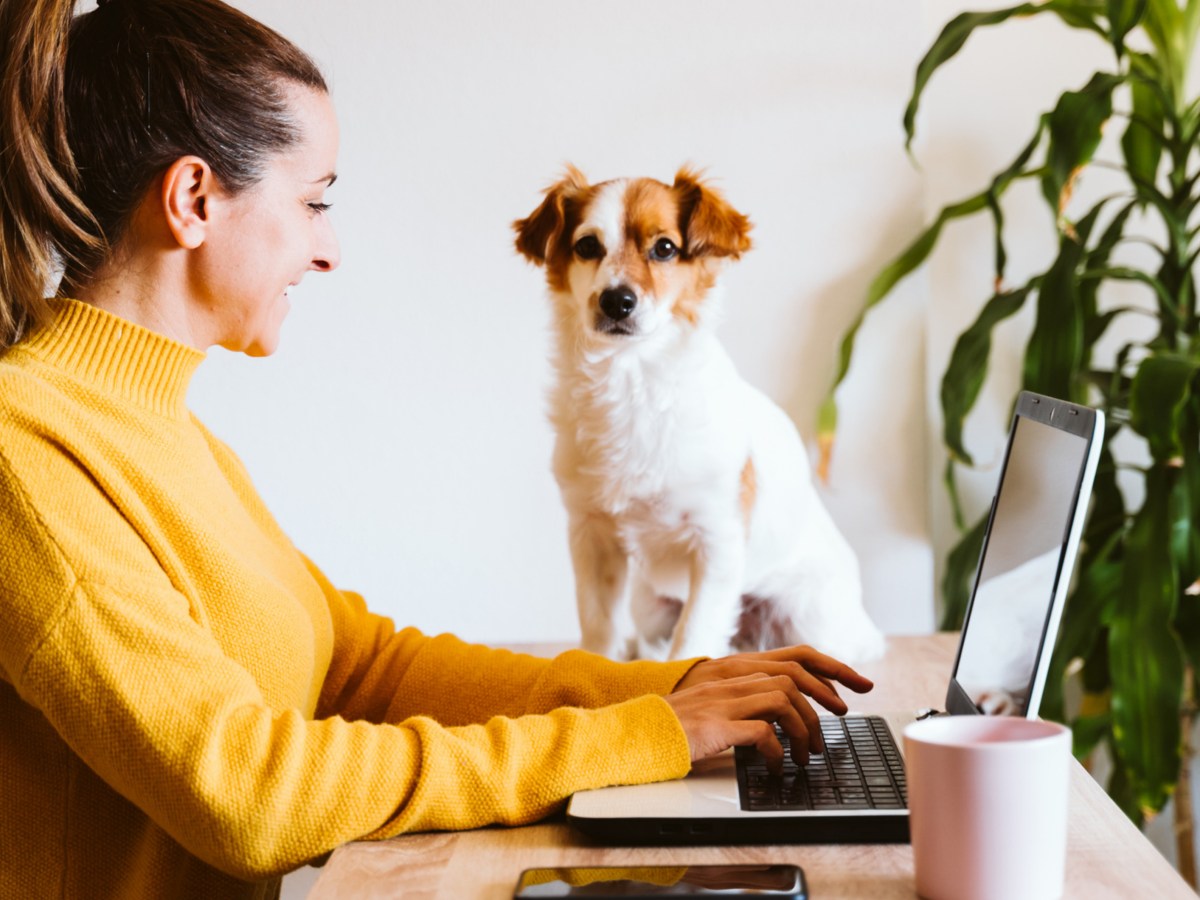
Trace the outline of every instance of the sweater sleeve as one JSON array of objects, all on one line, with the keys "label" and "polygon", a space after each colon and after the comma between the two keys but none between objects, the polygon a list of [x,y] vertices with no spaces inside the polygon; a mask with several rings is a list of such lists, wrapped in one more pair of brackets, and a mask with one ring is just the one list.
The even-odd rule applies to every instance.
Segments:
[{"label": "sweater sleeve", "polygon": [[[73,504],[37,508],[0,455],[0,611],[0,672],[88,766],[197,857],[240,878],[278,875],[349,840],[414,830],[471,828],[489,823],[525,823],[547,815],[573,791],[615,783],[639,783],[681,776],[690,769],[686,737],[666,702],[653,694],[592,710],[572,708],[449,728],[421,715],[407,715],[396,724],[376,724],[335,716],[309,721],[300,710],[272,708],[254,680],[191,615],[188,602],[172,585],[150,551],[98,490],[82,483],[62,486]],[[96,534],[104,534],[104,553],[95,552]]]},{"label": "sweater sleeve", "polygon": [[495,716],[514,717],[548,712],[561,707],[595,708],[629,700],[645,694],[667,695],[698,660],[663,663],[646,661],[619,663],[579,650],[564,652],[552,660],[464,642],[449,634],[428,638],[412,627],[397,631],[389,618],[370,613],[359,595],[337,590],[309,560],[305,562],[328,598],[336,640],[331,665],[324,685],[318,715],[333,713],[374,721],[400,721],[413,716],[427,716],[444,725],[480,724]]}]

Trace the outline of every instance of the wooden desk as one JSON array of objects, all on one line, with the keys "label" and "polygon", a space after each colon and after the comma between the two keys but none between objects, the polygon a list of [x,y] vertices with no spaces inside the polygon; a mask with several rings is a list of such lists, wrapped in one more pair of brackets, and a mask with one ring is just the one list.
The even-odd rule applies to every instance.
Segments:
[{"label": "wooden desk", "polygon": [[[567,865],[644,865],[694,863],[783,862],[798,864],[805,870],[813,900],[915,897],[911,847],[907,845],[800,845],[664,848],[601,847],[576,833],[560,820],[518,828],[490,828],[467,832],[418,834],[375,843],[358,841],[335,851],[309,896],[309,900],[361,900],[402,897],[509,898],[521,869]],[[1073,763],[1065,898],[1157,898],[1197,898],[1188,886],[1079,765]],[[885,659],[860,667],[878,686],[869,696],[846,698],[856,711],[873,712],[941,705],[958,637],[940,633],[929,637],[891,637]]]}]

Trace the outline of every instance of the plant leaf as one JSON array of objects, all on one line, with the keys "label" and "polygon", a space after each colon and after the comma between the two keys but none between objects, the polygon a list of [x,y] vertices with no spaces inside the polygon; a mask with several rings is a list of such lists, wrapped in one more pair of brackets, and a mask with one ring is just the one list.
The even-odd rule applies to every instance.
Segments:
[{"label": "plant leaf", "polygon": [[1125,51],[1124,40],[1130,31],[1137,25],[1145,11],[1146,5],[1146,0],[1107,0],[1107,17],[1109,21],[1110,38],[1118,59],[1122,57]]},{"label": "plant leaf", "polygon": [[1090,658],[1097,641],[1103,637],[1103,623],[1109,619],[1119,591],[1122,575],[1121,565],[1111,557],[1121,535],[1116,532],[1100,548],[1081,559],[1079,566],[1079,578],[1065,608],[1042,699],[1041,715],[1061,721],[1065,718],[1062,694],[1064,674],[1073,660]]},{"label": "plant leaf", "polygon": [[[1176,564],[1181,576],[1180,586],[1186,588],[1180,595],[1175,627],[1193,671],[1193,678],[1200,674],[1200,595],[1194,587],[1200,577],[1200,444],[1193,440],[1183,440],[1183,466],[1172,498],[1173,504],[1171,515],[1176,538],[1172,542]],[[1200,430],[1200,398],[1193,390],[1180,416],[1180,432],[1186,435],[1196,435]]]},{"label": "plant leaf", "polygon": [[[1098,310],[1098,299],[1099,280],[1081,279],[1078,292],[1083,324],[1083,359],[1089,359],[1096,344],[1116,317],[1129,310],[1125,307],[1110,309],[1101,314]],[[1106,268],[1112,251],[1122,239],[1122,233],[1129,216],[1136,205],[1136,200],[1127,202],[1108,225],[1099,241],[1087,254],[1082,264],[1085,270]]]},{"label": "plant leaf", "polygon": [[1078,716],[1072,723],[1073,739],[1072,754],[1081,761],[1087,759],[1092,753],[1098,744],[1108,735],[1111,724],[1111,713],[1106,712],[1087,716]]},{"label": "plant leaf", "polygon": [[1070,193],[1069,189],[1075,172],[1090,162],[1101,139],[1101,127],[1112,114],[1112,95],[1114,88],[1126,80],[1126,76],[1100,72],[1095,74],[1082,90],[1063,92],[1049,118],[1050,140],[1043,183],[1043,194],[1062,220]]},{"label": "plant leaf", "polygon": [[986,208],[988,201],[989,190],[942,209],[934,223],[876,276],[869,286],[865,305],[842,339],[839,350],[838,369],[834,380],[818,412],[818,437],[821,453],[818,473],[822,480],[826,480],[834,435],[837,427],[837,410],[835,392],[848,371],[857,334],[868,312],[891,292],[896,283],[915,269],[927,258],[935,245],[943,226],[951,220],[972,214]]},{"label": "plant leaf", "polygon": [[1190,398],[1190,384],[1198,369],[1196,360],[1172,354],[1160,353],[1149,356],[1142,361],[1133,379],[1130,396],[1130,423],[1134,430],[1147,439],[1152,456],[1157,462],[1164,463],[1183,455],[1183,439],[1181,429],[1181,418]]},{"label": "plant leaf", "polygon": [[1119,555],[1125,527],[1124,497],[1116,481],[1117,470],[1109,441],[1118,428],[1110,424],[1101,448],[1078,566],[1079,576],[1067,601],[1051,663],[1042,702],[1043,714],[1063,721],[1062,696],[1063,679],[1068,666],[1074,659],[1092,660],[1100,642],[1106,641],[1105,623],[1111,619],[1122,577]]},{"label": "plant leaf", "polygon": [[1075,236],[1061,234],[1059,255],[1044,276],[1038,289],[1037,316],[1034,328],[1026,348],[1024,364],[1024,389],[1082,403],[1087,399],[1082,396],[1084,386],[1078,376],[1085,367],[1088,348],[1084,344],[1083,316],[1079,297],[1080,283],[1075,273],[1084,254],[1084,246],[1107,198],[1099,203],[1077,224]]},{"label": "plant leaf", "polygon": [[[1128,771],[1122,765],[1114,765],[1106,790],[1110,797],[1136,826],[1140,829],[1146,820],[1142,808],[1138,805],[1130,780]],[[1115,742],[1110,738],[1108,744],[1111,756],[1115,761],[1119,758],[1115,746]]]},{"label": "plant leaf", "polygon": [[848,371],[857,334],[869,310],[886,297],[898,282],[924,262],[935,246],[943,226],[952,220],[973,214],[989,206],[995,209],[999,198],[1013,181],[1036,173],[1022,171],[1042,139],[1048,120],[1043,114],[1033,136],[1009,167],[996,176],[987,190],[942,209],[934,223],[878,274],[869,286],[864,307],[843,337],[839,350],[838,370],[818,412],[818,438],[820,458],[817,468],[819,479],[827,481],[837,423],[836,390]]},{"label": "plant leaf", "polygon": [[1163,133],[1164,119],[1163,108],[1158,94],[1150,84],[1139,78],[1134,78],[1130,81],[1132,101],[1132,117],[1122,137],[1122,149],[1127,167],[1133,178],[1155,183],[1165,141]]},{"label": "plant leaf", "polygon": [[904,125],[906,136],[906,148],[910,150],[915,131],[915,122],[922,94],[933,73],[962,49],[970,35],[976,28],[997,25],[1015,16],[1024,17],[1049,12],[1055,14],[1071,27],[1087,29],[1107,37],[1107,32],[1097,23],[1097,15],[1103,11],[1099,5],[1078,0],[1050,0],[1043,3],[1025,3],[1009,8],[984,12],[963,12],[948,22],[918,65],[915,75],[913,91],[904,115]]},{"label": "plant leaf", "polygon": [[941,382],[941,403],[944,415],[944,442],[956,459],[967,465],[973,465],[973,460],[963,444],[962,433],[965,418],[973,407],[985,380],[990,352],[992,332],[997,325],[1020,310],[1031,289],[1032,282],[1022,288],[993,296],[987,303],[977,319],[957,340]]},{"label": "plant leaf", "polygon": [[969,602],[971,589],[978,564],[984,535],[990,514],[990,509],[968,533],[964,535],[949,554],[942,584],[944,605],[941,626],[942,630],[957,630],[961,628],[966,608]]},{"label": "plant leaf", "polygon": [[1145,500],[1131,527],[1123,556],[1124,576],[1116,610],[1109,627],[1109,661],[1112,680],[1113,739],[1120,767],[1127,771],[1134,801],[1146,813],[1160,810],[1173,789],[1179,771],[1181,735],[1179,712],[1182,701],[1184,660],[1181,644],[1171,625],[1175,615],[1178,590],[1169,544],[1168,499],[1172,488],[1170,471],[1158,465],[1147,471]]},{"label": "plant leaf", "polygon": [[1107,279],[1139,282],[1148,286],[1155,292],[1160,314],[1167,320],[1178,323],[1178,315],[1171,294],[1161,280],[1140,270],[1127,267],[1108,267],[1092,270],[1086,270],[1079,275],[1081,282],[1097,281]]}]

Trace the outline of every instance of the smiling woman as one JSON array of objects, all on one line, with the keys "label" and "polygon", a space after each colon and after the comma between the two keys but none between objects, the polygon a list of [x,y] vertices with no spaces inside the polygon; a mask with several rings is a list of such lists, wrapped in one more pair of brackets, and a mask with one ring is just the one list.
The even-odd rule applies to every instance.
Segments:
[{"label": "smiling woman", "polygon": [[577,650],[549,661],[422,635],[369,612],[360,596],[339,590],[295,547],[263,504],[239,459],[187,409],[191,376],[213,345],[261,356],[275,351],[293,284],[340,262],[324,194],[335,178],[339,133],[323,78],[305,54],[279,35],[217,0],[112,0],[76,17],[73,0],[0,0],[0,338],[0,897],[276,897],[281,875],[349,840],[536,820],[580,789],[682,776],[692,760],[749,742],[778,763],[783,751],[768,721],[779,720],[802,751],[816,718],[806,694],[833,711],[845,711],[832,683],[864,691],[870,682],[807,647],[713,661],[618,664]]}]

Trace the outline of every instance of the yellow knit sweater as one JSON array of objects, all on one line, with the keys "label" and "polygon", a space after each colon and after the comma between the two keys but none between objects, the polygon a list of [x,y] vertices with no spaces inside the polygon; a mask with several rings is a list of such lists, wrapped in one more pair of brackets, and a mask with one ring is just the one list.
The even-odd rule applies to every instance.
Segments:
[{"label": "yellow knit sweater", "polygon": [[186,388],[203,354],[79,302],[63,301],[50,324],[0,357],[0,897],[269,897],[277,893],[279,875],[351,839],[389,837],[406,831],[531,822],[553,811],[574,790],[679,777],[690,769],[686,736],[663,698],[692,663],[619,665],[575,650],[550,661],[462,643],[449,635],[430,638],[369,613],[359,596],[337,590],[296,550],[262,504],[240,462],[185,409]]}]

